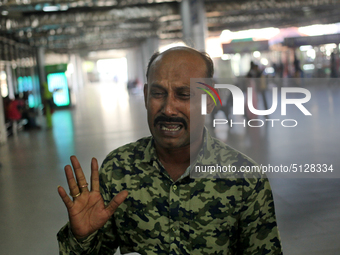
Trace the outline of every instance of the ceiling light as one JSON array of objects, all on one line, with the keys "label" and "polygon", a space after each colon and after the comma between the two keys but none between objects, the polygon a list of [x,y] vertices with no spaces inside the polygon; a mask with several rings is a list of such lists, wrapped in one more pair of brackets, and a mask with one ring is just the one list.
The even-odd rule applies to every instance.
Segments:
[{"label": "ceiling light", "polygon": [[277,28],[271,27],[267,27],[269,28],[255,29],[245,30],[234,32],[233,32],[229,30],[223,30],[220,36],[222,40],[226,40],[245,39],[251,38],[258,39],[264,39],[268,40],[273,37],[279,34],[280,30]]},{"label": "ceiling light", "polygon": [[264,65],[268,65],[269,61],[265,58],[262,58],[260,61],[260,63]]},{"label": "ceiling light", "polygon": [[324,25],[320,24],[302,27],[298,28],[298,31],[308,36],[315,36],[329,34],[335,34],[339,32],[338,25],[339,23],[335,24],[326,24]]},{"label": "ceiling light", "polygon": [[68,10],[68,6],[66,5],[51,5],[49,6],[44,6],[43,9],[44,12],[62,11],[66,11]]},{"label": "ceiling light", "polygon": [[300,51],[307,51],[311,49],[313,49],[312,45],[303,45],[299,47]]},{"label": "ceiling light", "polygon": [[33,20],[31,24],[32,27],[35,28],[39,26],[39,21],[37,18]]},{"label": "ceiling light", "polygon": [[44,6],[43,9],[44,12],[48,12],[59,11],[60,8],[57,6]]},{"label": "ceiling light", "polygon": [[261,55],[262,54],[258,51],[254,51],[253,54],[253,55],[255,58],[259,58]]},{"label": "ceiling light", "polygon": [[60,5],[60,9],[58,10],[63,11],[67,11],[68,9],[68,5]]},{"label": "ceiling light", "polygon": [[230,60],[231,59],[231,55],[229,54],[223,54],[221,57],[222,60]]}]

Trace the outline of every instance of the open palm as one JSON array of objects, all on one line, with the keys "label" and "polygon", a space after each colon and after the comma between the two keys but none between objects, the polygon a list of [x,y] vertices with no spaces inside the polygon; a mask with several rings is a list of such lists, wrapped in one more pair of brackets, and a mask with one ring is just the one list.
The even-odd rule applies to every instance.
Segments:
[{"label": "open palm", "polygon": [[77,239],[81,239],[85,238],[99,229],[107,222],[122,202],[126,199],[128,192],[126,191],[122,191],[113,198],[107,206],[105,206],[103,199],[99,191],[99,183],[98,162],[94,157],[91,162],[91,191],[89,191],[87,182],[81,167],[76,157],[72,155],[71,160],[75,175],[75,178],[73,174],[72,167],[69,165],[65,166],[65,172],[71,196],[73,197],[73,202],[67,194],[64,188],[59,186],[58,188],[58,192],[68,210],[69,220],[72,232]]}]

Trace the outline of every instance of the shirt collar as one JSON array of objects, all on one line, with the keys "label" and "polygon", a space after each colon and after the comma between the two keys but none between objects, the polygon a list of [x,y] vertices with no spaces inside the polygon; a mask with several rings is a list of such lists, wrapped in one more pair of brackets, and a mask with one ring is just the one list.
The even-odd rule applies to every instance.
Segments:
[{"label": "shirt collar", "polygon": [[[192,164],[191,165],[199,164],[206,165],[213,164],[214,158],[211,154],[213,151],[213,139],[210,134],[207,128],[205,127],[204,126],[203,139],[203,143],[201,148],[196,158],[197,159],[191,160]],[[151,162],[159,159],[158,158],[154,144],[154,140],[152,136],[143,152],[144,154],[144,158],[140,161],[143,162]]]},{"label": "shirt collar", "polygon": [[214,140],[206,127],[204,127],[203,142],[202,146],[197,156],[196,160],[192,161],[193,162],[191,165],[199,164],[204,165],[208,165],[216,163],[216,159],[213,154],[214,150]]},{"label": "shirt collar", "polygon": [[153,137],[150,137],[149,141],[146,147],[145,148],[144,152],[144,156],[141,162],[149,162],[156,161],[158,159],[155,148],[154,144],[154,140]]}]

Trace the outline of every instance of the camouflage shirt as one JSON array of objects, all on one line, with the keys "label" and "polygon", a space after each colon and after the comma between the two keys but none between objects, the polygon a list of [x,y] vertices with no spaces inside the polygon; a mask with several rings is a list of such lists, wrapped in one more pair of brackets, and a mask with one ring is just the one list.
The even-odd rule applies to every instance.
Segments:
[{"label": "camouflage shirt", "polygon": [[[104,227],[79,243],[73,236],[68,224],[59,231],[58,236],[60,254],[113,254],[119,246],[122,253],[136,252],[143,254],[245,254],[253,255],[261,254],[282,254],[280,240],[276,222],[272,192],[268,181],[265,177],[253,178],[191,178],[188,170],[176,181],[172,180],[158,159],[151,136],[121,147],[111,152],[103,162],[100,172],[101,193],[106,204],[120,191],[125,190],[129,191],[129,196],[119,207],[112,218],[108,221]],[[244,155],[213,138],[205,131],[203,146],[201,150],[209,151],[208,159],[203,152],[198,154],[196,164],[213,162],[234,165],[238,167],[245,165],[256,165],[256,163]]]}]

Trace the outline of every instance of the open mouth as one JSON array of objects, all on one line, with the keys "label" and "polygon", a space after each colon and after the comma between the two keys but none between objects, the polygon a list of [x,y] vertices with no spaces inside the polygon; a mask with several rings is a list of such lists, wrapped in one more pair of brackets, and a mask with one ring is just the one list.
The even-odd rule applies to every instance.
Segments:
[{"label": "open mouth", "polygon": [[163,131],[175,132],[180,130],[183,126],[184,125],[176,124],[160,124],[160,129]]},{"label": "open mouth", "polygon": [[164,116],[163,115],[155,118],[154,123],[155,128],[157,124],[159,130],[165,133],[167,133],[167,135],[175,135],[183,128],[187,129],[187,124],[186,122],[183,118],[179,117],[172,117]]}]

